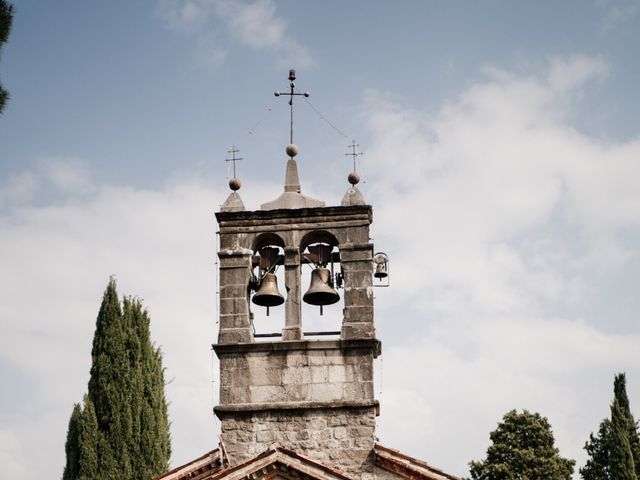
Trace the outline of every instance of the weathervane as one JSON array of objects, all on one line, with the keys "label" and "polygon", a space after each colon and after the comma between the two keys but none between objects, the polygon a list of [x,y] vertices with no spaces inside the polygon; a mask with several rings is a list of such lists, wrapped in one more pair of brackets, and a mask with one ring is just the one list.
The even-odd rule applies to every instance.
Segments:
[{"label": "weathervane", "polygon": [[290,144],[293,144],[293,96],[301,96],[308,97],[310,96],[309,92],[299,93],[294,92],[295,86],[296,74],[294,69],[289,69],[290,93],[282,93],[278,91],[274,92],[274,96],[278,97],[282,95],[288,95],[290,98],[289,102],[290,108]]},{"label": "weathervane", "polygon": [[357,147],[359,147],[359,144],[356,144],[354,139],[352,142],[348,147],[352,149],[352,152],[346,153],[343,155],[348,156],[352,156],[353,158],[353,172],[356,172],[356,158],[359,156],[363,155],[363,152],[357,152]]}]

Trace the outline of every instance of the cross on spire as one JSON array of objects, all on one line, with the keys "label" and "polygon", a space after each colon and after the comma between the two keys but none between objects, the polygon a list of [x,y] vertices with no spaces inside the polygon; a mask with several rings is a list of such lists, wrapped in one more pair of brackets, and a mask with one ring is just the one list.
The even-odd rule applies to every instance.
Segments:
[{"label": "cross on spire", "polygon": [[285,95],[290,97],[289,103],[290,107],[290,144],[293,144],[293,96],[301,96],[308,97],[310,96],[309,92],[299,93],[295,93],[295,86],[296,74],[294,69],[289,69],[290,93],[282,93],[278,91],[274,92],[274,96],[278,97],[282,95]]},{"label": "cross on spire", "polygon": [[243,160],[242,158],[238,157],[236,157],[236,153],[240,153],[238,149],[236,149],[235,145],[232,145],[230,149],[228,150],[228,154],[232,157],[230,158],[225,159],[225,162],[233,162],[233,178],[237,178],[236,175],[236,162],[239,161]]},{"label": "cross on spire", "polygon": [[356,158],[359,156],[363,155],[363,152],[357,152],[357,148],[360,145],[356,144],[355,140],[352,140],[352,142],[348,147],[352,149],[352,152],[350,152],[343,154],[346,156],[352,156],[353,158],[353,171],[356,172]]}]

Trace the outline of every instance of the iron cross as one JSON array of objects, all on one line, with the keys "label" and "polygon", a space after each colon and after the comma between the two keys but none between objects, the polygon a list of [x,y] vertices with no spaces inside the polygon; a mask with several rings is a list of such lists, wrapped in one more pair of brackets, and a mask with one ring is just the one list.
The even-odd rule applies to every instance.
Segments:
[{"label": "iron cross", "polygon": [[348,156],[352,156],[353,158],[353,170],[355,173],[356,169],[356,158],[359,156],[363,155],[363,152],[357,152],[357,148],[360,145],[356,144],[355,140],[352,140],[352,142],[348,147],[352,149],[352,152],[346,153],[343,155]]},{"label": "iron cross", "polygon": [[236,162],[239,161],[243,160],[242,158],[238,157],[236,157],[236,153],[239,153],[239,151],[233,144],[229,150],[228,149],[228,154],[232,157],[230,158],[225,159],[225,162],[233,162],[233,178],[237,178],[236,175]]},{"label": "iron cross", "polygon": [[299,93],[294,92],[295,86],[296,74],[294,69],[289,70],[290,92],[288,93],[282,93],[278,91],[274,92],[274,96],[278,97],[282,95],[288,95],[290,98],[289,102],[290,108],[290,143],[293,144],[293,96],[301,96],[308,97],[310,96],[309,92]]}]

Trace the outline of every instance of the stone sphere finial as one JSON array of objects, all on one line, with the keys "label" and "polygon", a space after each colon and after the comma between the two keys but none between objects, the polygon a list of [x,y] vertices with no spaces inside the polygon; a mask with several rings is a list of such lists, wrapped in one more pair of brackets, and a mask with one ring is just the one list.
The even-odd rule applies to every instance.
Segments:
[{"label": "stone sphere finial", "polygon": [[240,189],[241,185],[241,181],[237,178],[232,178],[229,182],[229,187],[232,191],[236,191]]},{"label": "stone sphere finial", "polygon": [[286,151],[287,155],[291,158],[295,157],[298,153],[298,149],[296,145],[294,144],[289,144],[288,146],[287,144]]},{"label": "stone sphere finial", "polygon": [[358,173],[354,171],[348,175],[348,182],[352,185],[354,186],[360,182],[360,177]]}]

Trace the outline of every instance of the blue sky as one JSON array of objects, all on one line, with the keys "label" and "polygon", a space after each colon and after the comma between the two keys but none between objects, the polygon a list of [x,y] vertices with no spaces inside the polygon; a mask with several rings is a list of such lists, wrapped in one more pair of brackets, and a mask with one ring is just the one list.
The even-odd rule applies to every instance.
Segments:
[{"label": "blue sky", "polygon": [[[482,457],[497,421],[510,408],[529,408],[550,417],[561,453],[584,463],[583,443],[607,413],[614,373],[626,370],[633,410],[640,415],[639,316],[640,169],[639,86],[640,4],[637,0],[542,2],[314,2],[199,0],[161,0],[142,2],[15,1],[14,28],[0,60],[1,80],[12,96],[0,120],[0,379],[12,388],[0,398],[0,463],[15,479],[56,478],[62,473],[67,416],[86,388],[95,315],[109,275],[116,274],[121,293],[140,295],[151,312],[153,338],[165,351],[176,466],[214,447],[218,428],[210,410],[216,395],[215,362],[208,347],[215,337],[215,222],[212,216],[228,193],[226,151],[233,143],[240,148],[241,197],[252,210],[281,191],[288,130],[288,106],[272,92],[286,89],[288,68],[298,69],[298,87],[337,131],[302,100],[296,106],[296,135],[303,192],[337,205],[351,168],[346,145],[354,138],[366,154],[360,157],[361,189],[374,208],[373,241],[392,258],[392,288],[376,290],[376,324],[385,355],[376,366],[382,411],[378,426],[379,439],[455,474],[466,475],[467,461]],[[279,329],[277,315],[264,320],[266,329]],[[309,317],[318,327],[337,319]]]}]

